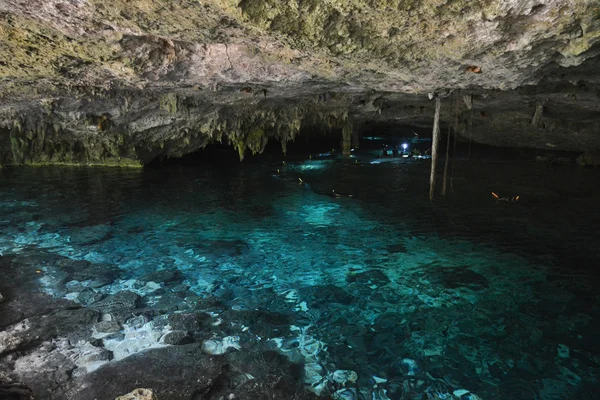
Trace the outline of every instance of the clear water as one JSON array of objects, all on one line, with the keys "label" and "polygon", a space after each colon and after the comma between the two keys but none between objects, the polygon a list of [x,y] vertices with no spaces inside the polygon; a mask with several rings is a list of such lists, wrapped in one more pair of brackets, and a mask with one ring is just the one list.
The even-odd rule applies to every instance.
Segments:
[{"label": "clear water", "polygon": [[[599,235],[600,171],[512,160],[460,161],[456,167],[449,198],[428,202],[429,161],[399,159],[383,162],[363,154],[361,166],[340,157],[316,157],[279,166],[258,163],[235,166],[172,167],[134,171],[94,169],[25,169],[0,172],[0,254],[30,265],[36,288],[57,297],[76,298],[73,281],[85,286],[94,278],[51,262],[52,256],[87,261],[97,275],[111,277],[91,289],[104,296],[128,289],[143,296],[145,304],[173,313],[197,307],[198,299],[217,299],[226,306],[222,316],[241,323],[223,324],[222,336],[239,335],[241,351],[273,349],[304,365],[306,390],[347,399],[359,393],[370,399],[441,399],[462,388],[484,399],[592,399],[600,388],[600,312],[596,269],[600,259]],[[178,270],[178,280],[146,284],[149,272]],[[520,203],[496,202],[490,192],[506,196],[520,195]],[[357,372],[356,384],[340,377],[338,369]],[[330,197],[331,190],[354,197]]]}]

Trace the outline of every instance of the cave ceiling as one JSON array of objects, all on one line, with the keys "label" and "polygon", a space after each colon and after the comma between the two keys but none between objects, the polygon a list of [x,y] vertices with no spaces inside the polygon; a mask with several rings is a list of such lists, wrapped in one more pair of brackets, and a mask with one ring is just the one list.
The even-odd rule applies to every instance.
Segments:
[{"label": "cave ceiling", "polygon": [[[364,131],[369,126],[431,126],[433,114],[432,94],[444,97],[442,120],[451,125],[456,118],[458,132],[464,136],[470,119],[472,127],[468,134],[476,141],[497,145],[582,151],[600,147],[600,4],[597,0],[223,0],[202,1],[132,0],[98,1],[0,0],[0,164],[71,163],[144,163],[161,156],[181,156],[213,142],[230,143],[243,153],[261,151],[269,139],[280,140],[283,148],[303,130]],[[473,105],[469,110],[463,97],[472,95]]]}]

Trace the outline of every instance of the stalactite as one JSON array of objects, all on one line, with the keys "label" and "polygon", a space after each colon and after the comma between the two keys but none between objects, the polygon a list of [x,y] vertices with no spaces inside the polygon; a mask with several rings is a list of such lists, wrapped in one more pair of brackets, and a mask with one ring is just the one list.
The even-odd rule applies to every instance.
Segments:
[{"label": "stalactite", "polygon": [[437,150],[439,139],[440,130],[439,125],[439,120],[441,104],[441,99],[439,96],[435,98],[436,103],[435,107],[435,111],[433,133],[432,146],[431,153],[432,161],[431,165],[430,184],[430,191],[429,196],[431,202],[434,198],[435,184],[435,172],[437,160]]},{"label": "stalactite", "polygon": [[[448,127],[447,142],[445,160],[443,179],[442,195],[446,197],[447,191],[447,179],[449,160],[449,156],[451,136],[451,125],[449,122]],[[453,95],[451,100],[450,111],[449,115],[452,116],[453,105],[455,101],[455,96]]]},{"label": "stalactite", "polygon": [[534,127],[538,127],[539,124],[542,118],[544,110],[544,105],[542,104],[537,104],[534,113],[530,122]]},{"label": "stalactite", "polygon": [[350,121],[346,120],[343,124],[342,129],[342,154],[348,157],[351,153],[352,135],[353,129],[352,125]]},{"label": "stalactite", "polygon": [[473,116],[473,96],[469,94],[471,101],[470,99],[470,103],[467,103],[467,107],[469,111],[468,129],[469,137],[468,158],[469,161],[470,159],[471,154],[472,136]]},{"label": "stalactite", "polygon": [[454,171],[455,167],[456,153],[456,149],[458,134],[459,115],[460,109],[460,103],[458,100],[458,94],[455,99],[454,106],[455,106],[454,113],[454,121],[453,125],[454,135],[453,151],[452,160],[452,167],[450,183],[450,187],[452,192],[454,191],[453,184]]}]

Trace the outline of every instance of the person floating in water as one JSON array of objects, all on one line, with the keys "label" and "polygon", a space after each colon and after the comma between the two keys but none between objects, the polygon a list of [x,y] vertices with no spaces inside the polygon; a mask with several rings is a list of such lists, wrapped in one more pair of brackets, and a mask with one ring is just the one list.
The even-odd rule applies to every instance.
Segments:
[{"label": "person floating in water", "polygon": [[330,196],[331,197],[335,198],[339,198],[346,197],[353,198],[353,195],[351,194],[348,195],[344,194],[337,193],[335,190],[332,190]]},{"label": "person floating in water", "polygon": [[501,197],[497,194],[494,192],[492,192],[492,196],[496,199],[497,202],[500,201],[510,202],[515,203],[519,201],[520,197],[521,196],[505,197]]}]

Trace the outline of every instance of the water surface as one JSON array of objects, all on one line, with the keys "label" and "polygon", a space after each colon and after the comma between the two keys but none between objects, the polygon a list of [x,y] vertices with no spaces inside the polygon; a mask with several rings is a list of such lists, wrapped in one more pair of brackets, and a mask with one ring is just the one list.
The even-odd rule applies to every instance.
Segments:
[{"label": "water surface", "polygon": [[[538,399],[595,398],[600,370],[600,316],[596,266],[600,264],[597,206],[600,202],[599,171],[513,160],[458,161],[447,197],[428,202],[429,160],[379,159],[365,153],[351,159],[328,155],[290,161],[284,166],[275,162],[187,167],[148,168],[143,171],[45,168],[10,170],[0,173],[0,255],[18,260],[37,272],[32,289],[78,302],[87,307],[121,291],[131,291],[141,296],[145,305],[168,314],[197,309],[201,299],[216,299],[227,309],[207,310],[216,321],[226,321],[214,331],[214,341],[239,337],[239,346],[227,352],[274,350],[303,365],[305,390],[342,399],[442,399],[471,392],[483,399]],[[495,201],[492,191],[502,196],[521,196],[518,203]],[[52,254],[70,262],[53,262]]]}]

